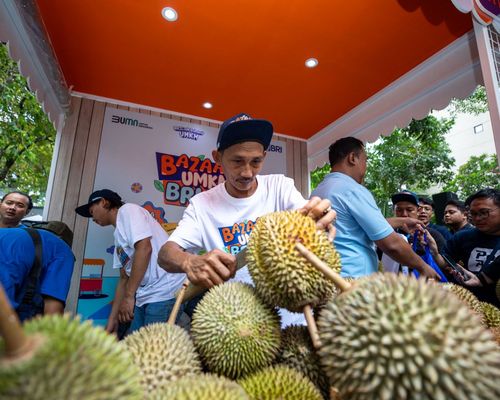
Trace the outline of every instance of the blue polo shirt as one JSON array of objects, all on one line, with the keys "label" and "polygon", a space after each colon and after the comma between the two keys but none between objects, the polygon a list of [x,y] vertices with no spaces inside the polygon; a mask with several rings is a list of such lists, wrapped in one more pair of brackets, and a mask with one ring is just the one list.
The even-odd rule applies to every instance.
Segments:
[{"label": "blue polo shirt", "polygon": [[[22,300],[23,295],[22,290],[33,264],[35,251],[33,241],[24,228],[0,228],[0,280],[13,307],[16,308]],[[74,263],[74,257],[70,247],[53,233],[39,229],[42,245],[42,265],[40,275],[40,280],[36,294],[52,297],[65,303],[69,289]]]},{"label": "blue polo shirt", "polygon": [[336,249],[340,255],[342,264],[341,275],[346,276],[359,277],[371,274],[378,270],[378,261],[374,241],[382,239],[388,236],[394,231],[380,211],[371,193],[363,186],[347,175],[338,172],[328,174],[311,195],[329,199],[333,208],[337,213],[336,227],[337,231],[334,242]]}]

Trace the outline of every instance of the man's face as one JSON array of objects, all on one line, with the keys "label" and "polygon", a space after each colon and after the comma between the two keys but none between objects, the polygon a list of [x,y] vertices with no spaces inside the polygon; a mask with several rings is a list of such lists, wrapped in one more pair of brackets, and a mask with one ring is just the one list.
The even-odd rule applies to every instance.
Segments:
[{"label": "man's face", "polygon": [[454,226],[458,226],[464,223],[467,219],[467,214],[463,213],[454,205],[449,204],[445,207],[444,214],[444,218],[443,218],[446,225]]},{"label": "man's face", "polygon": [[433,213],[433,209],[430,205],[420,202],[419,204],[417,217],[425,226],[428,225],[432,217]]},{"label": "man's face", "polygon": [[470,205],[470,214],[473,223],[477,229],[486,234],[500,235],[500,209],[491,198],[480,198],[472,201]]},{"label": "man's face", "polygon": [[17,226],[23,217],[24,218],[28,212],[29,200],[26,196],[16,193],[11,193],[4,198],[3,202],[0,203],[0,217],[2,221],[5,225],[13,226]]},{"label": "man's face", "polygon": [[232,196],[238,198],[243,198],[251,196],[255,191],[257,187],[256,175],[262,170],[265,154],[263,145],[257,142],[243,142],[229,147],[223,151],[214,151],[213,156],[215,161],[222,165],[226,181],[225,183],[228,193]]},{"label": "man's face", "polygon": [[406,217],[417,218],[417,206],[414,204],[410,202],[404,201],[399,201],[394,207],[394,212],[396,217]]},{"label": "man's face", "polygon": [[89,209],[89,211],[92,217],[93,221],[99,225],[103,226],[107,226],[111,224],[109,217],[109,209],[105,208],[106,200],[104,199],[100,199],[92,204]]}]

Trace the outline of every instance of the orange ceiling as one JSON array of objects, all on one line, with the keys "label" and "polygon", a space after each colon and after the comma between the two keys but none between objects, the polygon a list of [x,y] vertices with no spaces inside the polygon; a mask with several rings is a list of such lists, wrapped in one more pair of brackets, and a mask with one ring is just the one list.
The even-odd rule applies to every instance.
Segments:
[{"label": "orange ceiling", "polygon": [[[37,0],[47,30],[68,85],[80,92],[220,120],[243,111],[272,121],[277,132],[303,138],[308,138],[471,29],[471,17],[456,10],[450,0],[382,0],[376,1],[290,0]],[[177,22],[169,23],[162,18],[161,11],[164,6],[174,7],[180,16]],[[310,57],[318,58],[319,66],[314,69],[304,68],[304,61]],[[215,105],[210,111],[201,107],[206,100]]]}]

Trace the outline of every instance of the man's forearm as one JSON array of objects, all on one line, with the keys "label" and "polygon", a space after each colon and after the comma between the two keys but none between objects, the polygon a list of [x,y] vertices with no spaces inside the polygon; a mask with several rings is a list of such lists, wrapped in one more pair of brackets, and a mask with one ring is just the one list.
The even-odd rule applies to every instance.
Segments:
[{"label": "man's forearm", "polygon": [[130,275],[127,282],[125,287],[125,291],[124,295],[127,297],[135,297],[135,294],[143,279],[147,270],[150,260],[152,252],[151,246],[149,240],[147,244],[141,245],[137,247],[134,253]]},{"label": "man's forearm", "polygon": [[424,261],[414,252],[408,242],[402,238],[399,234],[392,232],[390,235],[383,239],[376,241],[377,246],[394,260],[401,264],[415,269],[420,272],[426,265]]},{"label": "man's forearm", "polygon": [[183,267],[188,258],[192,256],[192,255],[184,250],[184,249],[174,242],[166,242],[162,247],[158,255],[158,264],[164,269],[169,272],[174,273],[181,273],[185,272]]},{"label": "man's forearm", "polygon": [[386,253],[393,259],[400,263],[401,265],[405,265],[420,272],[425,268],[425,263],[422,258],[415,253],[409,245],[405,241],[406,247],[404,244],[399,248],[393,249],[389,249]]}]

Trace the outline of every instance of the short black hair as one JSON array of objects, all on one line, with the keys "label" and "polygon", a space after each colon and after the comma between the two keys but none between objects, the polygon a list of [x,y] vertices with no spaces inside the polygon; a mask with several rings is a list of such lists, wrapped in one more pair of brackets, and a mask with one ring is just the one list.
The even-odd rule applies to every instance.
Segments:
[{"label": "short black hair", "polygon": [[459,200],[455,200],[451,199],[453,200],[448,200],[445,205],[445,207],[449,205],[455,206],[461,213],[466,213],[467,211],[467,207],[464,202],[463,202]]},{"label": "short black hair", "polygon": [[28,205],[27,210],[28,212],[32,210],[33,206],[33,202],[31,196],[28,194],[24,192],[18,191],[11,191],[7,193],[6,193],[1,200],[3,202],[7,196],[8,196],[11,194],[18,194],[24,196],[28,199]]},{"label": "short black hair", "polygon": [[364,148],[363,142],[356,138],[352,137],[344,137],[334,142],[329,148],[329,158],[330,166],[334,167],[333,166],[341,161],[351,153],[354,152],[358,155]]},{"label": "short black hair", "polygon": [[434,207],[434,202],[428,197],[419,197],[419,203],[424,203],[422,204],[430,205],[433,209],[434,211],[435,205]]},{"label": "short black hair", "polygon": [[484,198],[492,199],[495,204],[499,207],[500,207],[500,190],[492,188],[486,188],[480,190],[474,194],[468,197],[465,202],[466,206],[469,208],[473,200]]}]

